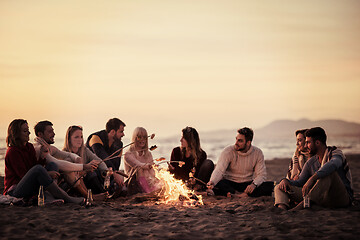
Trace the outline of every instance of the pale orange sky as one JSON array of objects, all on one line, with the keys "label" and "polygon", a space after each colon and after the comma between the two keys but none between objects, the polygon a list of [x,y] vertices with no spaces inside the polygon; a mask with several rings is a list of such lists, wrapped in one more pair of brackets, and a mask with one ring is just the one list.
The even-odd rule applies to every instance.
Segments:
[{"label": "pale orange sky", "polygon": [[4,137],[9,123],[15,118],[28,119],[31,129],[37,121],[47,119],[53,122],[58,137],[64,137],[66,128],[73,123],[85,127],[85,135],[104,128],[105,122],[112,117],[118,117],[127,123],[126,133],[129,137],[136,126],[143,126],[161,136],[177,135],[184,126],[193,126],[200,131],[237,128],[247,125],[254,128],[261,127],[274,120],[308,118],[312,120],[336,118],[360,123],[360,1],[291,1],[130,1],[39,1],[8,1],[0,0],[0,137]]}]

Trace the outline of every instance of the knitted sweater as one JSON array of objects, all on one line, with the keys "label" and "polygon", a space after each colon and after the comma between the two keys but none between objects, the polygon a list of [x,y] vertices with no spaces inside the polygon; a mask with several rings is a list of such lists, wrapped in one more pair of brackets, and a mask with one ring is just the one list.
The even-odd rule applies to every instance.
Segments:
[{"label": "knitted sweater", "polygon": [[[147,185],[143,191],[145,192],[149,192],[155,189],[158,182],[157,178],[155,176],[155,172],[153,168],[145,167],[145,165],[154,163],[153,160],[152,154],[148,151],[145,152],[145,154],[140,156],[138,152],[133,152],[129,151],[125,153],[124,158],[125,173],[129,176],[131,176],[135,173],[136,180],[140,181],[140,185],[143,184],[140,179],[142,178],[146,181]],[[132,189],[129,191],[133,191]],[[131,186],[128,187],[131,188]]]},{"label": "knitted sweater", "polygon": [[289,167],[289,169],[286,178],[291,179],[292,179],[296,176],[299,176],[302,170],[305,163],[310,157],[309,153],[305,152],[295,152],[290,162]]},{"label": "knitted sweater", "polygon": [[221,154],[215,169],[211,176],[210,180],[216,185],[221,179],[226,179],[235,182],[240,183],[245,182],[252,181],[258,186],[263,183],[266,179],[266,169],[264,160],[264,156],[261,150],[255,146],[251,146],[249,150],[245,153],[240,152],[235,150],[234,145],[225,148]]},{"label": "knitted sweater", "polygon": [[[50,152],[46,156],[46,163],[54,162],[58,167],[60,171],[82,171],[83,169],[83,164],[81,164],[75,163],[77,158],[79,158],[79,156],[73,153],[62,151],[57,148],[53,146],[49,145]],[[35,149],[37,158],[39,159],[41,150],[41,144],[37,142],[33,143]]]},{"label": "knitted sweater", "polygon": [[[103,159],[101,159],[88,148],[85,146],[84,145],[83,154],[80,153],[83,151],[79,150],[77,153],[71,152],[76,155],[81,157],[83,158],[77,158],[75,163],[87,164],[91,162],[93,160],[97,160],[101,161]],[[108,168],[104,162],[101,162],[98,167],[101,172],[109,170],[108,169]],[[73,160],[70,158],[65,159],[71,162]],[[63,151],[68,152],[66,149],[63,149]],[[77,160],[81,160],[82,161],[77,161]]]},{"label": "knitted sweater", "polygon": [[138,169],[138,171],[137,176],[148,175],[154,175],[153,170],[154,169],[144,168],[145,165],[149,163],[153,163],[153,159],[152,154],[148,151],[143,155],[140,156],[138,152],[133,152],[129,151],[125,153],[124,160],[125,173],[129,175],[136,169]]},{"label": "knitted sweater", "polygon": [[8,148],[5,157],[5,167],[4,190],[4,195],[14,184],[18,184],[28,171],[34,166],[38,164],[44,165],[46,160],[42,159],[37,160],[35,150],[31,143],[27,143],[25,146],[21,147],[13,146]]}]

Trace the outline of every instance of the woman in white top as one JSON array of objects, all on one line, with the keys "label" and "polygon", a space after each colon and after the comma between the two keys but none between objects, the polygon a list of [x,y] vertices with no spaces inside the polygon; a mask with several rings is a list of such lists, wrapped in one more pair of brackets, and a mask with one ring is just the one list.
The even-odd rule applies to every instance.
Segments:
[{"label": "woman in white top", "polygon": [[154,163],[152,155],[149,150],[148,145],[148,135],[146,129],[141,127],[137,127],[133,132],[132,141],[134,144],[130,146],[129,151],[126,152],[124,158],[125,172],[131,179],[128,186],[128,194],[134,194],[140,192],[148,193],[153,191],[157,189],[157,184],[158,182],[155,176],[155,172],[152,166]]}]

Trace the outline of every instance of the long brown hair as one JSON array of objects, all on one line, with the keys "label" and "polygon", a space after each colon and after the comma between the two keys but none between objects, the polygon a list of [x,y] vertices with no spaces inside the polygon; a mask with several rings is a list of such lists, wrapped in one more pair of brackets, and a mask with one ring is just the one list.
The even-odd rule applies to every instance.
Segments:
[{"label": "long brown hair", "polygon": [[27,121],[23,119],[15,119],[9,124],[8,129],[8,133],[6,139],[7,147],[14,146],[18,146],[19,148],[22,144],[21,140],[20,139],[21,127],[23,124],[27,124]]},{"label": "long brown hair", "polygon": [[[190,154],[194,159],[194,166],[198,166],[197,165],[203,153],[203,151],[201,148],[200,142],[199,135],[195,128],[189,127],[185,127],[187,128],[182,129],[183,137],[187,142],[190,150]],[[186,149],[185,148],[181,151],[183,156],[184,157],[186,153]]]},{"label": "long brown hair", "polygon": [[[80,130],[83,132],[83,130],[81,126],[77,126],[73,125],[74,126],[71,126],[67,129],[63,151],[72,152],[71,147],[72,149],[71,138],[71,137],[75,131]],[[84,143],[83,141],[82,144],[79,150],[76,154],[77,154],[81,157],[82,161],[85,161],[84,156],[85,152],[85,148]]]}]

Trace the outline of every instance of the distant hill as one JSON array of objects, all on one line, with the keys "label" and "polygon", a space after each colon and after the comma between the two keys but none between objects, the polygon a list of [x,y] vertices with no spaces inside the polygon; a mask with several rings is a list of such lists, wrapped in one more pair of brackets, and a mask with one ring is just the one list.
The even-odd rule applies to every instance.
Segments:
[{"label": "distant hill", "polygon": [[[261,128],[254,129],[255,133],[255,138],[260,139],[271,139],[272,137],[281,138],[289,138],[294,137],[295,131],[299,129],[309,128],[318,126],[324,128],[328,136],[347,136],[360,137],[360,124],[341,120],[325,120],[313,121],[306,119],[301,119],[299,120],[278,120],[274,121],[267,125]],[[235,138],[236,133],[236,129],[231,130],[218,130],[209,132],[205,132],[201,133],[201,139],[231,138]]]},{"label": "distant hill", "polygon": [[313,121],[306,119],[301,119],[297,121],[289,120],[278,120],[274,121],[262,128],[256,130],[257,137],[263,138],[261,137],[267,138],[271,136],[280,137],[295,137],[294,135],[296,130],[301,129],[315,127],[322,127],[326,132],[328,136],[360,136],[360,124],[358,123],[349,122],[341,120],[325,120]]}]

